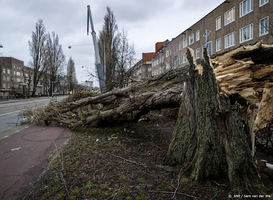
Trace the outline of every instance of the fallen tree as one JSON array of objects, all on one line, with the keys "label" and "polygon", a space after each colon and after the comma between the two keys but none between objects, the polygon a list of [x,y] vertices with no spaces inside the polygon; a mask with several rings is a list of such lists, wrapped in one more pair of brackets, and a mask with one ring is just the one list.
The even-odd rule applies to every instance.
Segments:
[{"label": "fallen tree", "polygon": [[[49,124],[53,122],[58,122],[73,128],[85,125],[96,126],[105,122],[138,121],[141,116],[152,110],[181,106],[172,141],[164,163],[171,165],[183,165],[183,171],[189,175],[191,179],[199,181],[224,176],[229,179],[232,186],[251,192],[260,191],[264,189],[259,179],[256,168],[251,157],[251,149],[254,156],[254,149],[255,133],[271,132],[272,122],[272,107],[273,57],[273,46],[258,43],[253,46],[241,47],[211,59],[205,56],[205,60],[197,64],[191,56],[189,56],[190,66],[170,71],[155,78],[142,82],[133,83],[127,88],[113,90],[104,94],[77,99],[71,97],[62,103],[51,102],[48,107],[38,110],[28,110],[25,114],[31,122],[42,124]],[[252,148],[250,148],[250,138],[252,142]]]},{"label": "fallen tree", "polygon": [[[110,121],[121,120],[138,120],[140,116],[146,114],[149,110],[173,107],[179,107],[185,79],[188,72],[188,66],[170,71],[155,78],[142,82],[138,82],[132,83],[129,87],[121,89],[115,89],[104,94],[78,99],[69,98],[66,102],[59,103],[53,102],[46,108],[39,108],[38,111],[32,110],[28,110],[25,114],[29,121],[41,124],[49,124],[54,121],[62,123],[72,128],[83,125],[96,125],[106,120]],[[236,102],[240,108],[240,112],[243,118],[249,127],[253,143],[254,143],[254,132],[263,132],[273,125],[273,121],[272,112],[273,108],[273,104],[269,102],[270,98],[267,91],[272,90],[273,84],[273,59],[271,55],[273,54],[273,45],[265,45],[260,42],[254,45],[244,46],[215,57],[211,61],[216,79],[220,87],[220,92],[229,95],[233,102]]]},{"label": "fallen tree", "polygon": [[25,112],[25,116],[27,116],[30,122],[49,125],[52,122],[58,122],[66,125],[71,128],[75,128],[84,125],[91,125],[95,126],[101,123],[105,123],[111,121],[137,121],[141,116],[146,114],[151,110],[161,109],[175,107],[179,107],[183,85],[184,80],[188,71],[188,67],[187,67],[168,72],[167,73],[153,79],[142,82],[138,82],[129,87],[121,89],[115,89],[109,92],[96,96],[91,96],[74,101],[73,99],[69,98],[64,102],[56,103],[58,102],[51,102],[49,106],[45,108],[39,108],[39,111],[30,109]]}]

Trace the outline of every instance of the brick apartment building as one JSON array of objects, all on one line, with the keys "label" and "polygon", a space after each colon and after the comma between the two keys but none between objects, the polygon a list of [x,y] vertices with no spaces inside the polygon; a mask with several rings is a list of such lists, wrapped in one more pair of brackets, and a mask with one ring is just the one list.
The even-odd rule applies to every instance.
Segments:
[{"label": "brick apartment building", "polygon": [[[28,67],[24,66],[24,62],[20,60],[10,57],[0,57],[0,96],[3,97],[10,97],[25,93],[26,95],[27,90],[27,86],[32,87],[31,79],[32,69]],[[41,87],[38,87],[38,89],[41,93]]]},{"label": "brick apartment building", "polygon": [[[33,69],[28,67],[24,66],[24,62],[15,58],[9,57],[0,57],[0,97],[3,98],[11,98],[17,96],[23,96],[21,95],[27,96],[31,95],[31,93],[33,89]],[[45,92],[45,88],[42,83],[43,81],[43,76],[37,86],[36,93],[37,95],[44,94]]]},{"label": "brick apartment building", "polygon": [[131,76],[137,80],[140,80],[148,78],[152,76],[152,72],[151,63],[152,58],[156,55],[155,54],[154,52],[150,53],[143,53],[142,55],[142,59],[137,62],[133,67],[132,70],[132,74]]},{"label": "brick apartment building", "polygon": [[196,23],[170,41],[166,41],[160,51],[157,51],[152,60],[152,75],[155,76],[160,74],[170,69],[186,66],[188,62],[186,57],[187,47],[192,48],[195,52],[196,59],[202,58],[204,47],[207,47],[207,50],[210,55],[214,55],[221,54],[229,50],[234,49],[242,45],[254,44],[259,41],[269,44],[273,44],[273,0],[228,0],[230,1],[225,1],[212,11]]},{"label": "brick apartment building", "polygon": [[137,80],[141,80],[149,78],[155,75],[153,74],[152,69],[152,59],[156,56],[154,55],[161,53],[159,52],[163,52],[164,47],[168,41],[168,40],[164,42],[157,42],[155,45],[155,52],[145,53],[142,54],[142,59],[137,62],[132,68],[132,77]]}]

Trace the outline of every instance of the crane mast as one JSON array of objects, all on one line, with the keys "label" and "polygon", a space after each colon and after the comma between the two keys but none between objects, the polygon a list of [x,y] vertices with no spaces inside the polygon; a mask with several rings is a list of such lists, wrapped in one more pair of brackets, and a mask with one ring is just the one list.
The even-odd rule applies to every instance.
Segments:
[{"label": "crane mast", "polygon": [[106,78],[101,61],[99,54],[99,50],[96,35],[96,33],[94,29],[94,25],[93,23],[91,11],[90,6],[89,4],[87,7],[87,36],[89,33],[89,26],[91,26],[91,33],[93,40],[94,47],[95,53],[95,63],[98,75],[99,83],[101,92],[104,93],[106,92],[106,86],[105,82]]}]

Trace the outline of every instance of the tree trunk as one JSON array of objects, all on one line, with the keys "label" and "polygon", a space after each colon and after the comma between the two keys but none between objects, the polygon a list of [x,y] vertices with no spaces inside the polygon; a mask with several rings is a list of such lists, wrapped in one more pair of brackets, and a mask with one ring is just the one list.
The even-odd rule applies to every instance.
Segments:
[{"label": "tree trunk", "polygon": [[31,96],[34,97],[36,96],[36,91],[38,82],[35,80],[37,80],[37,76],[34,75],[33,84],[33,88]]},{"label": "tree trunk", "polygon": [[190,65],[189,74],[184,84],[183,94],[177,121],[168,153],[164,161],[165,164],[172,165],[181,165],[184,173],[189,176],[191,180],[200,181],[214,179],[219,179],[224,177],[229,178],[232,187],[247,191],[252,193],[259,192],[264,189],[258,176],[257,171],[251,156],[250,140],[243,121],[236,106],[230,104],[229,96],[220,95],[219,88],[210,63],[208,56],[204,54],[205,59],[198,66],[195,61],[192,50],[188,50],[188,58]]}]

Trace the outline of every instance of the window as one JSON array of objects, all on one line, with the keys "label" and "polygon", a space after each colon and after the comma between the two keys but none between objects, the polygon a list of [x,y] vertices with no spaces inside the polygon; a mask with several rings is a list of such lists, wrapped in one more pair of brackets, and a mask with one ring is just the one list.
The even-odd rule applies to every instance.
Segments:
[{"label": "window", "polygon": [[248,41],[253,39],[253,24],[249,24],[251,25],[247,25],[247,26],[240,29],[240,43]]},{"label": "window", "polygon": [[7,81],[10,81],[10,77],[8,75],[7,77]]},{"label": "window", "polygon": [[196,31],[196,41],[199,41],[200,39],[200,30]]},{"label": "window", "polygon": [[17,78],[17,82],[20,82],[20,78]]},{"label": "window", "polygon": [[169,51],[170,50],[166,49],[166,57],[169,57]]},{"label": "window", "polygon": [[187,63],[187,57],[185,53],[183,56],[183,64]]},{"label": "window", "polygon": [[197,48],[196,51],[196,59],[199,59],[200,57],[200,48]]},{"label": "window", "polygon": [[220,38],[216,40],[216,52],[221,51],[221,38]]},{"label": "window", "polygon": [[174,48],[173,52],[173,56],[176,56],[176,48]]},{"label": "window", "polygon": [[3,73],[6,73],[6,71],[7,70],[3,69]]},{"label": "window", "polygon": [[187,46],[187,38],[184,38],[183,41],[183,48],[186,48]]},{"label": "window", "polygon": [[3,76],[3,80],[5,81],[6,80],[6,76]]},{"label": "window", "polygon": [[191,34],[189,37],[189,45],[193,44],[194,42],[194,34]]},{"label": "window", "polygon": [[268,34],[269,30],[269,19],[270,18],[266,17],[262,19],[261,18],[259,25],[259,36],[262,36]]},{"label": "window", "polygon": [[220,16],[216,18],[216,31],[220,29],[221,29],[221,16]]},{"label": "window", "polygon": [[182,56],[180,56],[179,59],[179,63],[181,66],[182,62]]},{"label": "window", "polygon": [[233,8],[224,13],[224,24],[225,26],[233,22],[234,20],[235,22],[235,9],[233,6]]},{"label": "window", "polygon": [[260,0],[260,5],[259,3],[260,7],[268,3],[270,1],[268,0]]},{"label": "window", "polygon": [[7,73],[10,74],[10,70],[8,68]]},{"label": "window", "polygon": [[235,45],[235,32],[233,32],[225,36],[224,40],[225,44],[225,48],[227,48],[231,47]]},{"label": "window", "polygon": [[19,76],[20,76],[20,72],[16,72],[16,75]]},{"label": "window", "polygon": [[176,55],[173,59],[173,67],[175,70],[178,66],[178,57]]},{"label": "window", "polygon": [[4,82],[2,88],[6,88],[6,84]]},{"label": "window", "polygon": [[245,0],[241,2],[240,5],[240,17],[244,16],[252,11],[253,11],[253,0]]},{"label": "window", "polygon": [[182,43],[183,42],[179,41],[179,50],[182,50]]},{"label": "window", "polygon": [[162,64],[164,61],[164,56],[162,54],[161,59]]}]

